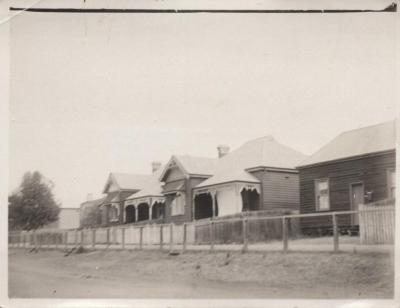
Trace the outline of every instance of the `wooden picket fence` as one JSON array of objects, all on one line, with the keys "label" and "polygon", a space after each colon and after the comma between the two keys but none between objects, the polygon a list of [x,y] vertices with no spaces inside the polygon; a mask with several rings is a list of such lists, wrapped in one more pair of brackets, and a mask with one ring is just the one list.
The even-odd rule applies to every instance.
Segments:
[{"label": "wooden picket fence", "polygon": [[359,215],[360,227],[360,244],[390,244],[394,242],[394,207],[391,203],[362,205],[359,211],[345,211],[282,215],[283,216],[246,216],[224,219],[196,221],[179,225],[171,224],[127,225],[103,228],[72,230],[46,230],[9,232],[9,243],[10,247],[61,248],[67,249],[73,247],[81,246],[94,249],[99,248],[116,248],[120,249],[135,248],[142,249],[146,246],[152,248],[168,249],[171,251],[177,248],[184,250],[189,246],[194,246],[204,244],[209,245],[210,251],[214,250],[215,245],[232,244],[238,244],[243,246],[243,251],[247,251],[249,244],[256,243],[265,243],[271,240],[281,240],[284,253],[288,251],[289,242],[300,236],[299,219],[306,217],[329,217],[331,222],[333,241],[333,252],[339,251],[339,233],[340,224],[337,218],[350,215]]},{"label": "wooden picket fence", "polygon": [[360,205],[359,221],[360,235],[360,240],[361,244],[394,244],[395,226],[395,200],[386,200],[368,204]]}]

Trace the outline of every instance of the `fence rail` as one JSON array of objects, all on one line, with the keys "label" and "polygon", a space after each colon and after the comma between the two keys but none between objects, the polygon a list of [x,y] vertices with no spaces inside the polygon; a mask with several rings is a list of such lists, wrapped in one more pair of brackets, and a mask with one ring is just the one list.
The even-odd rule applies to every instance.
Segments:
[{"label": "fence rail", "polygon": [[333,238],[332,245],[332,251],[339,252],[339,235],[341,226],[339,217],[347,215],[355,215],[359,218],[361,244],[376,244],[393,243],[394,237],[394,206],[362,206],[359,211],[344,211],[273,216],[245,216],[233,218],[192,222],[179,225],[172,224],[130,225],[116,226],[105,228],[70,230],[46,230],[9,232],[9,243],[10,247],[42,248],[47,247],[65,249],[81,246],[93,249],[99,248],[138,249],[167,249],[171,251],[178,248],[184,251],[190,248],[196,249],[200,246],[209,245],[209,250],[214,250],[216,246],[239,245],[243,251],[247,251],[250,246],[257,243],[267,243],[271,241],[282,241],[281,249],[285,252],[289,251],[290,242],[301,236],[300,219],[306,217],[328,217]]}]

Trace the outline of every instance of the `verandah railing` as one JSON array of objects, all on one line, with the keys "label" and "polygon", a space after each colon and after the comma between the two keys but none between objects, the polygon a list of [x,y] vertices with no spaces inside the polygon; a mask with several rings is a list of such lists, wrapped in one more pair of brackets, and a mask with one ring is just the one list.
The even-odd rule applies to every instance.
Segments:
[{"label": "verandah railing", "polygon": [[[252,244],[265,244],[272,241],[281,241],[281,249],[286,253],[289,249],[289,242],[301,236],[298,220],[312,217],[316,219],[322,217],[328,218],[332,237],[332,251],[339,252],[339,240],[342,217],[355,217],[359,220],[361,244],[393,243],[394,233],[394,206],[388,206],[384,207],[364,208],[358,211],[344,211],[274,216],[248,216],[225,219],[198,221],[178,225],[172,224],[163,224],[119,226],[104,228],[73,230],[45,230],[13,232],[9,232],[9,246],[14,247],[39,248],[60,248],[67,249],[79,246],[95,249],[106,249],[110,248],[119,249],[160,249],[177,250],[196,249],[200,248],[213,250],[218,249],[224,249],[231,246],[239,246],[241,250],[247,251]],[[382,241],[374,241],[370,242],[366,240],[365,230],[373,230],[376,238],[385,239]],[[379,233],[386,234],[380,237]]]}]

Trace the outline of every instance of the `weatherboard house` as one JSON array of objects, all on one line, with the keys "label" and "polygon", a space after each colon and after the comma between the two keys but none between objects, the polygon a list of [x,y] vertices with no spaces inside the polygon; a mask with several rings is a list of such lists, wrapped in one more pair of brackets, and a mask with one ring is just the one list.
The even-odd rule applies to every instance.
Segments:
[{"label": "weatherboard house", "polygon": [[[159,179],[163,184],[162,189],[162,193],[165,197],[165,222],[181,223],[191,221],[195,218],[192,205],[193,193],[193,188],[200,183],[211,177],[214,173],[219,160],[218,158],[197,157],[186,155],[173,155],[168,162],[161,174]],[[222,155],[222,149],[220,149],[220,155]]]},{"label": "weatherboard house", "polygon": [[195,220],[212,218],[238,214],[251,211],[262,211],[274,213],[281,213],[288,210],[299,210],[299,181],[298,170],[294,168],[305,158],[303,154],[280,143],[270,136],[248,141],[237,149],[231,152],[227,146],[218,146],[218,158],[197,157],[186,155],[173,155],[164,167],[159,163],[152,163],[153,173],[148,175],[114,173],[110,174],[103,189],[104,197],[100,199],[82,204],[89,207],[95,203],[98,208],[98,225],[105,226],[134,223],[181,223]]},{"label": "weatherboard house", "polygon": [[146,222],[150,221],[155,222],[163,222],[165,215],[165,197],[162,193],[162,182],[159,181],[160,174],[162,170],[161,163],[153,162],[153,173],[142,189],[137,192],[131,194],[123,200],[123,205],[122,222],[127,223]]},{"label": "weatherboard house", "polygon": [[[342,133],[315,153],[303,161],[298,167],[300,179],[300,213],[306,213],[357,210],[360,204],[394,198],[396,185],[395,174],[396,122],[392,121],[376,125],[353,130]],[[303,232],[308,233],[330,227],[332,223],[329,216],[321,216],[301,218],[301,225]],[[339,225],[351,229],[358,229],[358,215],[338,215]]]},{"label": "weatherboard house", "polygon": [[192,204],[195,219],[200,219],[221,216],[234,215],[250,211],[265,211],[273,213],[280,213],[286,210],[298,210],[299,204],[299,184],[298,171],[294,167],[305,158],[303,154],[278,142],[271,135],[246,142],[237,149],[219,159],[214,174],[194,187]]},{"label": "weatherboard house", "polygon": [[126,216],[124,206],[124,201],[133,194],[138,192],[153,182],[153,175],[118,173],[110,173],[102,193],[106,195],[99,207],[101,219],[101,225],[106,226],[120,224],[124,223]]}]

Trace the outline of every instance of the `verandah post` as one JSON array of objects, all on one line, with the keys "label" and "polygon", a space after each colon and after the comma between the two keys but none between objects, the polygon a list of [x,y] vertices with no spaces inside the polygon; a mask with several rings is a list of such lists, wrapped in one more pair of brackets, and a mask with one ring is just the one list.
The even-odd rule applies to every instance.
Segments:
[{"label": "verandah post", "polygon": [[339,236],[338,232],[337,217],[335,213],[332,214],[333,232],[334,250],[334,252],[338,252],[339,250]]},{"label": "verandah post", "polygon": [[288,230],[287,223],[287,219],[284,215],[284,217],[282,217],[282,229],[283,247],[283,252],[286,253],[287,253],[288,249]]},{"label": "verandah post", "polygon": [[242,224],[243,240],[243,252],[246,252],[248,249],[248,222],[247,218],[243,218],[242,220]]}]

